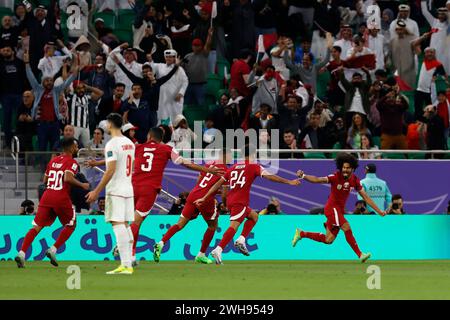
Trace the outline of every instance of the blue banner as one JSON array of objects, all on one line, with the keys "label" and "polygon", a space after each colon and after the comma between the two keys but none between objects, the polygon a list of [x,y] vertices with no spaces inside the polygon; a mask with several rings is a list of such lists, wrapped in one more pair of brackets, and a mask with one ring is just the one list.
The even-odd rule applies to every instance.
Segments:
[{"label": "blue banner", "polygon": [[[399,260],[412,259],[450,259],[450,216],[358,216],[346,215],[362,252],[372,252],[373,259]],[[295,248],[290,245],[296,226],[308,231],[324,232],[323,223],[326,217],[322,216],[283,215],[285,216],[261,216],[257,224],[247,239],[247,244],[251,257],[245,257],[238,252],[231,241],[224,251],[224,260],[344,260],[357,258],[346,242],[342,231],[333,244],[327,245],[306,239],[302,239]],[[113,259],[111,252],[115,242],[111,226],[105,222],[103,216],[77,216],[77,227],[68,242],[58,250],[59,260],[108,260]],[[199,251],[207,223],[199,218],[191,222],[164,246],[161,260],[192,260]],[[0,218],[0,260],[13,259],[20,248],[24,236],[31,226],[32,216],[5,216]],[[151,260],[153,248],[170,226],[178,220],[178,216],[149,216],[142,225],[137,250],[137,258]],[[44,228],[36,238],[27,254],[27,260],[42,260],[45,256],[45,250],[54,243],[61,229],[60,223],[56,223],[53,227]],[[229,216],[221,216],[219,222],[219,228],[212,241],[208,253],[218,244],[229,225]],[[235,238],[241,233],[242,225]]]}]

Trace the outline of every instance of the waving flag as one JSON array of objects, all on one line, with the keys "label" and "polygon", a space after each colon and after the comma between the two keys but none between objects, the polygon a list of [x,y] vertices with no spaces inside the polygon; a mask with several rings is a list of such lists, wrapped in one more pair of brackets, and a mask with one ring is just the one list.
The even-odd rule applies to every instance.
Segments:
[{"label": "waving flag", "polygon": [[257,57],[256,61],[258,64],[267,59],[269,59],[269,57],[265,49],[264,42],[264,37],[263,35],[259,35],[258,37],[257,50]]},{"label": "waving flag", "polygon": [[215,0],[212,5],[211,18],[210,25],[212,28],[213,19],[217,17],[217,3]]}]

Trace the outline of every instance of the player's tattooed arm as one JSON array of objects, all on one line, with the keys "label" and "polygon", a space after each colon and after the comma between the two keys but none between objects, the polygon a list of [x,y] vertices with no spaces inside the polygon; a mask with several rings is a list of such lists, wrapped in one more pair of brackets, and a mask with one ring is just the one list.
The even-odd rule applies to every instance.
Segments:
[{"label": "player's tattooed arm", "polygon": [[301,179],[305,180],[311,183],[320,183],[324,184],[329,183],[329,181],[327,177],[318,177],[310,175],[306,175],[302,170],[298,170],[297,172],[297,176]]},{"label": "player's tattooed arm", "polygon": [[364,190],[365,189],[362,189],[358,192],[359,194],[367,204],[368,205],[374,209],[380,216],[384,216],[386,215],[386,211],[384,211],[380,210],[373,200],[370,198]]},{"label": "player's tattooed arm", "polygon": [[90,184],[88,183],[83,183],[77,180],[74,175],[71,171],[65,171],[64,176],[64,181],[75,187],[81,188],[85,190],[89,190],[90,188]]}]

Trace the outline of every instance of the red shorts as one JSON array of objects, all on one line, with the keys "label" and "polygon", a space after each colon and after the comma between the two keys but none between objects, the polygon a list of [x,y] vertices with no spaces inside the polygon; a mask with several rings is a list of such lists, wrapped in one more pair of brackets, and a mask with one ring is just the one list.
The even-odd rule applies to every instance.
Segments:
[{"label": "red shorts", "polygon": [[134,203],[136,212],[142,217],[146,217],[150,212],[161,189],[160,188],[142,187],[134,187]]},{"label": "red shorts", "polygon": [[205,221],[215,220],[219,215],[217,208],[215,204],[214,197],[207,200],[198,208],[189,198],[186,203],[181,214],[181,216],[187,219],[187,220],[191,220],[196,219],[200,212],[203,217]]},{"label": "red shorts", "polygon": [[230,221],[237,221],[241,223],[243,222],[252,211],[252,210],[250,207],[242,205],[234,205],[229,208],[230,212]]},{"label": "red shorts", "polygon": [[340,229],[342,225],[346,223],[347,221],[344,215],[344,211],[342,209],[334,207],[325,207],[325,211],[324,212],[327,219],[325,226],[328,230],[330,230],[332,234],[336,236],[339,232]]},{"label": "red shorts", "polygon": [[63,206],[62,207],[58,206],[43,206],[39,205],[37,213],[32,223],[34,225],[41,227],[51,226],[54,222],[57,216],[63,226],[71,226],[75,225],[76,221],[76,215],[73,207]]}]

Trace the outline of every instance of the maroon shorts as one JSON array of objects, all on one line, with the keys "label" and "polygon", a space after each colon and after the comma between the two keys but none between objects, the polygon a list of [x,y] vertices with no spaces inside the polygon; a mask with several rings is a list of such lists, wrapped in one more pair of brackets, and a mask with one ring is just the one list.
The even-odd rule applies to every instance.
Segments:
[{"label": "maroon shorts", "polygon": [[230,221],[237,221],[241,223],[243,222],[252,211],[252,210],[250,207],[242,205],[234,205],[229,208],[230,212]]},{"label": "maroon shorts", "polygon": [[152,208],[161,189],[157,188],[145,187],[134,187],[134,201],[135,209],[141,217],[146,217]]},{"label": "maroon shorts", "polygon": [[344,215],[344,211],[340,208],[332,207],[325,207],[325,215],[327,218],[325,225],[326,228],[331,231],[332,234],[336,236],[339,232],[339,231],[343,224],[345,224],[347,221]]},{"label": "maroon shorts", "polygon": [[52,225],[57,217],[63,226],[71,226],[75,225],[76,221],[76,215],[73,207],[63,206],[43,206],[39,205],[37,213],[32,223],[32,224],[40,227],[44,227]]},{"label": "maroon shorts", "polygon": [[214,197],[210,197],[210,199],[206,200],[201,206],[197,207],[192,201],[188,199],[182,211],[181,216],[188,220],[192,220],[197,218],[200,212],[205,221],[209,221],[214,220],[219,216],[215,202]]}]

